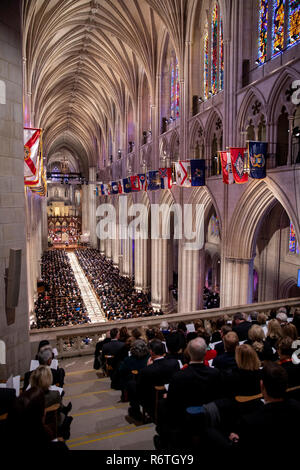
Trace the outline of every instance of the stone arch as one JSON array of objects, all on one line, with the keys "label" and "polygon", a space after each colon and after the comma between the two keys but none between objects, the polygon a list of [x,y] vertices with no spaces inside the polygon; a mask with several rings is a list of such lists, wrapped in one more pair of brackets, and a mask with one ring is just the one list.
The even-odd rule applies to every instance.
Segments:
[{"label": "stone arch", "polygon": [[237,120],[237,131],[239,135],[244,135],[244,138],[240,137],[241,145],[244,145],[246,140],[249,135],[246,138],[247,131],[251,125],[253,125],[255,134],[253,140],[258,139],[259,127],[263,121],[266,128],[268,122],[268,118],[266,110],[266,102],[264,97],[260,91],[256,88],[252,86],[248,89],[246,94],[240,106],[238,115]]},{"label": "stone arch", "polygon": [[290,219],[294,221],[296,234],[299,234],[299,226],[298,219],[291,206],[288,200],[277,185],[268,178],[263,181],[255,181],[251,182],[238,203],[231,220],[228,232],[226,251],[227,256],[239,259],[253,259],[255,237],[259,229],[262,220],[264,216],[270,209],[277,199],[284,208]]},{"label": "stone arch", "polygon": [[205,158],[205,140],[204,127],[199,117],[194,121],[190,134],[190,145],[189,143],[190,150],[190,154],[191,154],[193,158]]},{"label": "stone arch", "polygon": [[179,135],[176,129],[174,131],[171,136],[169,144],[170,154],[170,158],[172,162],[177,161],[178,161],[179,157],[180,139]]},{"label": "stone arch", "polygon": [[[297,288],[297,282],[296,278],[292,277],[290,277],[282,283],[279,290],[280,298],[289,298],[290,296],[290,291],[295,288]],[[299,290],[299,294],[300,292],[300,288],[298,288]]]},{"label": "stone arch", "polygon": [[207,121],[205,132],[206,139],[207,145],[207,152],[208,160],[207,164],[209,176],[217,174],[219,170],[218,167],[218,156],[217,152],[222,150],[223,144],[223,119],[221,113],[215,107],[211,112]]}]

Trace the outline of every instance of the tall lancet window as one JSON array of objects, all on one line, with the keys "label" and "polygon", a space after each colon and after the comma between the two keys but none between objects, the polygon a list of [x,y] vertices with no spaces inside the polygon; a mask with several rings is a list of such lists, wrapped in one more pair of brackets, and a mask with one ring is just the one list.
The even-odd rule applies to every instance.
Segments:
[{"label": "tall lancet window", "polygon": [[222,90],[224,86],[224,52],[223,29],[223,22],[221,17],[219,4],[216,2],[211,12],[209,23],[210,27],[207,24],[204,31],[203,55],[204,77],[204,88],[203,92],[206,99]]},{"label": "tall lancet window", "polygon": [[212,19],[212,35],[211,40],[212,48],[211,46],[212,51],[211,62],[211,86],[212,94],[215,94],[218,90],[218,62],[219,48],[218,35],[219,11],[218,5],[216,4],[213,10]]},{"label": "tall lancet window", "polygon": [[209,37],[207,27],[206,30],[204,38],[204,93],[206,100],[209,96]]},{"label": "tall lancet window", "polygon": [[300,37],[300,1],[298,0],[290,0],[289,4],[288,27],[288,46],[290,46],[299,41]]},{"label": "tall lancet window", "polygon": [[284,49],[284,34],[285,12],[285,0],[275,0],[274,3],[273,29],[273,47],[272,56],[276,55]]},{"label": "tall lancet window", "polygon": [[171,97],[170,95],[171,101],[171,117],[175,119],[179,117],[180,113],[180,90],[179,71],[179,67],[177,57],[172,58],[171,75]]},{"label": "tall lancet window", "polygon": [[268,0],[260,0],[259,23],[259,35],[258,56],[258,60],[259,64],[264,64],[267,58],[267,47],[268,25],[268,10],[269,6],[268,4]]}]

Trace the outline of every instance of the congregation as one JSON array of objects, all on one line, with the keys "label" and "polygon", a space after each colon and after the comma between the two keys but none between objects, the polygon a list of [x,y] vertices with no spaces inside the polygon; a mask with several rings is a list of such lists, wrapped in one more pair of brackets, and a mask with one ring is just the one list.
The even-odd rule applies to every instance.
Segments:
[{"label": "congregation", "polygon": [[[249,315],[237,312],[232,319],[225,315],[213,321],[199,321],[187,326],[184,322],[172,325],[163,320],[159,328],[135,329],[129,332],[126,327],[112,329],[96,347],[94,368],[101,368],[111,379],[111,387],[121,391],[121,401],[129,402],[127,421],[138,425],[149,422],[155,422],[157,434],[153,437],[156,450],[192,449],[197,450],[199,446],[233,452],[255,444],[257,433],[270,443],[275,440],[277,429],[273,423],[290,429],[284,441],[291,440],[295,425],[294,416],[300,417],[300,361],[297,355],[300,335],[300,308],[289,313],[285,307],[267,314],[254,312]],[[260,429],[255,429],[259,422]]]},{"label": "congregation", "polygon": [[154,312],[150,302],[151,298],[147,294],[135,291],[134,280],[120,275],[118,267],[113,266],[112,260],[108,260],[95,249],[87,249],[85,250],[77,250],[76,254],[80,264],[86,276],[92,285],[94,290],[100,301],[101,306],[108,320],[117,320],[141,317],[147,317],[156,314],[162,314],[162,311]]},{"label": "congregation", "polygon": [[59,326],[65,326],[88,323],[90,321],[75,277],[65,250],[51,250],[44,253],[41,265],[41,274],[44,285],[44,291],[38,294],[38,298],[35,303],[35,312],[36,320],[32,323],[31,328],[51,328]]}]

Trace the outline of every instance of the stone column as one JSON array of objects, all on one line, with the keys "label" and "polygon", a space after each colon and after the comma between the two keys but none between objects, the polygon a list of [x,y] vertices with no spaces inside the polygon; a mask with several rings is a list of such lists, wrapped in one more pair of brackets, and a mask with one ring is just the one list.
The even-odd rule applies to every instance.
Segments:
[{"label": "stone column", "polygon": [[83,186],[82,184],[82,232],[83,234],[89,231],[88,222],[88,186],[84,184]]},{"label": "stone column", "polygon": [[90,234],[90,243],[93,248],[97,248],[96,222],[96,167],[89,167],[89,174],[88,197],[88,223]]},{"label": "stone column", "polygon": [[204,249],[198,250],[187,250],[184,245],[180,248],[181,252],[182,273],[179,280],[178,292],[179,298],[178,307],[178,311],[182,313],[195,311],[203,308],[203,291],[205,268],[205,262]]},{"label": "stone column", "polygon": [[152,253],[151,290],[152,300],[152,304],[154,308],[161,308],[166,314],[172,310],[172,306],[170,300],[169,284],[168,247],[169,240],[160,238],[152,240],[152,245],[151,249]]},{"label": "stone column", "polygon": [[141,239],[136,239],[135,242],[135,286],[136,290],[143,292],[149,292],[150,286],[149,265],[151,261],[149,255],[149,250],[150,240],[146,239],[147,240]]},{"label": "stone column", "polygon": [[292,158],[292,146],[293,132],[294,120],[294,116],[292,115],[288,117],[289,125],[288,145],[288,152],[287,161],[287,165],[291,165],[293,163]]},{"label": "stone column", "polygon": [[253,259],[241,259],[225,257],[224,260],[224,266],[221,271],[226,273],[226,277],[222,281],[223,306],[243,305],[252,302],[252,291],[251,284],[253,276]]}]

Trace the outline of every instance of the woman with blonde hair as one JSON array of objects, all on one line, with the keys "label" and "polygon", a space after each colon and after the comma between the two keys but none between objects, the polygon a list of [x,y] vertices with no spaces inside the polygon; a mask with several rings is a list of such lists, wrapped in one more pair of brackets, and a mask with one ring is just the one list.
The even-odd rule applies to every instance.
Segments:
[{"label": "woman with blonde hair", "polygon": [[273,319],[268,322],[268,330],[266,338],[266,342],[272,347],[276,349],[277,347],[278,342],[283,338],[283,333],[282,328],[278,320],[274,319]]},{"label": "woman with blonde hair", "polygon": [[233,369],[229,375],[225,379],[225,386],[229,395],[231,396],[244,395],[242,396],[254,395],[260,393],[260,381],[261,377],[260,366],[261,364],[257,354],[251,346],[247,344],[241,344],[236,347],[235,352],[235,357],[237,368]]},{"label": "woman with blonde hair", "polygon": [[246,343],[252,346],[252,347],[256,352],[260,360],[261,361],[268,360],[273,361],[277,359],[277,356],[275,352],[273,352],[272,348],[269,343],[265,342],[265,334],[261,326],[255,324],[251,326],[248,332],[248,340]]},{"label": "woman with blonde hair", "polygon": [[55,390],[48,390],[52,383],[52,375],[50,367],[45,365],[41,365],[31,373],[30,380],[30,384],[31,388],[39,388],[44,392],[45,396],[45,406],[46,408],[53,405],[57,403],[61,403],[61,397],[59,391]]}]

